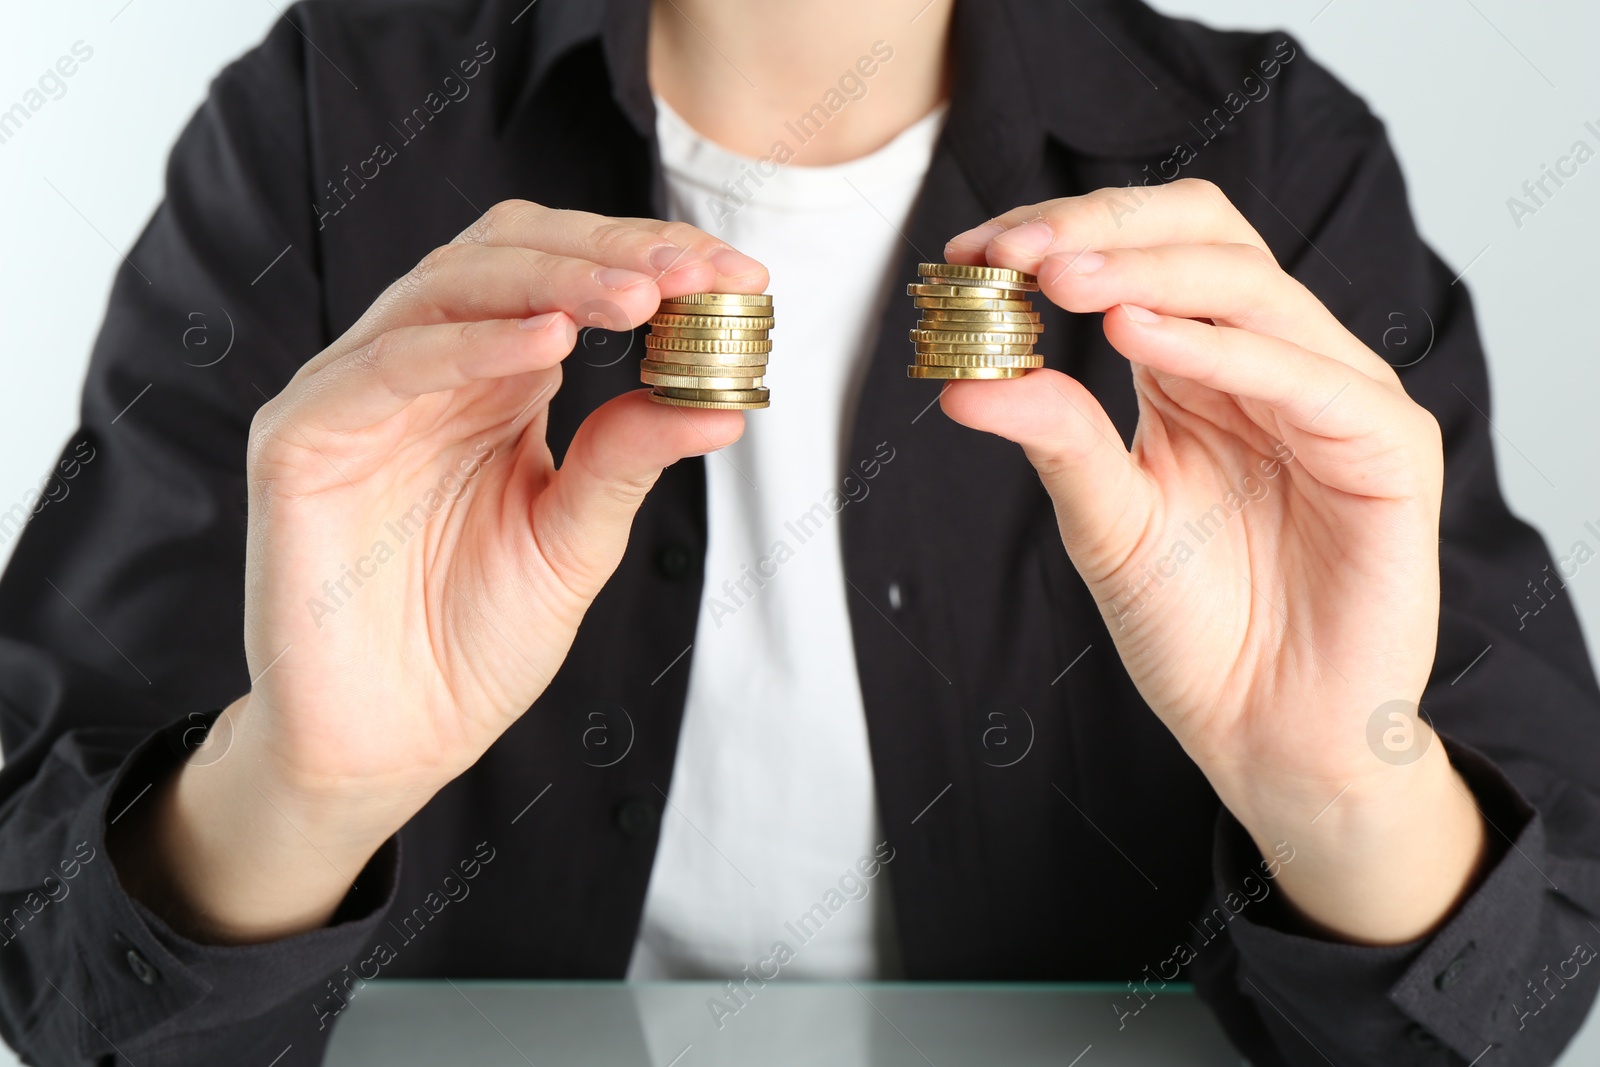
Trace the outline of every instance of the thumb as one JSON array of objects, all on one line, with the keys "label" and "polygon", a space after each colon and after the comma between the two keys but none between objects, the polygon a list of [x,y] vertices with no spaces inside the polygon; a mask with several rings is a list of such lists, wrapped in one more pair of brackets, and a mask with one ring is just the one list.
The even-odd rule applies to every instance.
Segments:
[{"label": "thumb", "polygon": [[646,390],[636,390],[614,398],[592,412],[579,427],[558,469],[533,504],[533,529],[542,554],[568,587],[592,599],[620,563],[635,514],[664,468],[684,458],[709,453],[734,442],[743,434],[743,414],[737,410],[689,409],[649,401]]},{"label": "thumb", "polygon": [[1080,574],[1092,585],[1109,576],[1137,548],[1153,514],[1156,496],[1150,479],[1138,468],[1099,402],[1075,379],[1050,369],[1037,369],[1016,380],[953,380],[940,398],[943,411],[958,423],[1012,440],[1022,446],[1054,502],[1064,544]]}]

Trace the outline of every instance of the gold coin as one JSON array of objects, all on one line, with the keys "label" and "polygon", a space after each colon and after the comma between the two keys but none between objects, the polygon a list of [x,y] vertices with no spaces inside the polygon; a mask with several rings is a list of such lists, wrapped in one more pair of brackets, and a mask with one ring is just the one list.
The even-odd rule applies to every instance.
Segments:
[{"label": "gold coin", "polygon": [[726,402],[749,402],[769,400],[770,390],[764,387],[756,387],[744,389],[727,389],[723,390],[681,387],[658,386],[655,390],[663,395],[681,399]]},{"label": "gold coin", "polygon": [[658,308],[658,315],[703,315],[724,318],[750,318],[764,321],[772,318],[773,309],[769,307],[733,305],[708,305],[682,304],[671,301],[662,301]]},{"label": "gold coin", "polygon": [[653,391],[647,394],[650,400],[661,404],[691,408],[733,410],[745,410],[766,408],[770,406],[770,400],[764,400],[749,402],[703,401],[664,395]]},{"label": "gold coin", "polygon": [[[1001,324],[1030,324],[1042,332],[1041,315],[1037,312],[1016,312],[956,310],[937,308],[927,308],[922,311],[922,319],[926,322],[932,321],[939,322],[945,321],[958,323],[973,322],[989,324],[983,328],[990,329],[1000,328]],[[962,326],[948,327],[955,329],[972,329],[976,327]]]},{"label": "gold coin", "polygon": [[923,263],[918,265],[918,274],[925,278],[949,279],[970,284],[991,284],[1003,287],[1035,291],[1039,288],[1035,276],[1009,269],[986,266],[940,263]]},{"label": "gold coin", "polygon": [[1011,344],[1030,343],[1039,335],[1035,333],[1015,331],[965,332],[925,328],[908,330],[909,338],[912,342],[938,344]]},{"label": "gold coin", "polygon": [[672,349],[652,348],[647,350],[646,361],[662,356],[662,361],[701,368],[721,369],[726,368],[732,373],[761,373],[768,364],[768,352],[701,352]]},{"label": "gold coin", "polygon": [[914,350],[918,353],[948,353],[974,355],[998,355],[1023,356],[1036,354],[1031,344],[955,343],[927,343],[919,342],[914,344]]},{"label": "gold coin", "polygon": [[675,337],[705,340],[766,340],[770,338],[766,329],[719,328],[699,328],[671,327],[652,323],[651,334],[660,337]]},{"label": "gold coin", "polygon": [[1033,305],[1030,300],[989,299],[940,297],[915,297],[913,306],[923,309],[1006,312],[1026,312],[1031,310]]},{"label": "gold coin", "polygon": [[663,300],[661,304],[715,305],[727,305],[768,308],[772,306],[771,294],[702,293],[685,295]]},{"label": "gold coin", "polygon": [[726,329],[771,330],[775,324],[775,319],[770,316],[658,313],[649,320],[651,326],[668,327],[675,329]]},{"label": "gold coin", "polygon": [[915,332],[929,334],[930,339],[937,335],[947,335],[943,339],[950,339],[949,335],[985,334],[1000,339],[997,343],[1021,343],[1037,341],[1043,332],[1037,324],[1017,324],[1009,323],[987,324],[979,322],[957,322],[924,319],[917,322]]},{"label": "gold coin", "polygon": [[761,375],[738,377],[709,376],[693,374],[672,374],[649,371],[641,371],[641,380],[644,384],[676,388],[714,390],[747,390],[761,387],[762,379]]},{"label": "gold coin", "polygon": [[906,286],[907,295],[921,297],[993,299],[1010,300],[1028,299],[1025,291],[1018,289],[1010,289],[999,287],[911,283]]},{"label": "gold coin", "polygon": [[920,364],[907,366],[907,377],[917,379],[1001,379],[1021,377],[1026,373],[1025,369],[1006,367],[976,367],[930,366]]},{"label": "gold coin", "polygon": [[917,366],[965,367],[1006,367],[1027,369],[1044,367],[1043,355],[997,355],[942,353],[924,353],[920,352],[917,355]]},{"label": "gold coin", "polygon": [[652,335],[645,336],[645,347],[663,350],[708,353],[766,353],[771,351],[772,342],[768,340],[705,340]]},{"label": "gold coin", "polygon": [[765,363],[748,366],[662,361],[647,359],[641,362],[640,369],[644,372],[675,375],[692,375],[716,377],[760,377],[765,373],[766,367]]}]

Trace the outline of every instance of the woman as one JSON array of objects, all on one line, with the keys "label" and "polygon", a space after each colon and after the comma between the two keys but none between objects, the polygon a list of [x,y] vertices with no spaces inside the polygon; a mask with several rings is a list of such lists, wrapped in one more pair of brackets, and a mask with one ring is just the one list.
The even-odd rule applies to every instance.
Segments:
[{"label": "woman", "polygon": [[[37,915],[3,962],[5,1037],[40,1062],[261,1062],[308,1063],[361,980],[379,976],[1007,978],[1128,982],[1123,1024],[1168,980],[1191,975],[1254,1063],[1469,1061],[1496,1044],[1500,1063],[1546,1063],[1580,1021],[1589,994],[1532,1003],[1522,982],[1571,952],[1595,906],[1594,679],[1564,600],[1534,643],[1502,609],[1550,558],[1499,497],[1489,457],[1485,372],[1466,296],[1417,237],[1380,124],[1285,36],[1214,33],[1123,1],[1054,6],[986,0],[879,6],[481,0],[451,5],[302,6],[220,80],[174,152],[167,198],[118,280],[85,393],[83,438],[97,449],[74,498],[30,526],[5,580],[5,887],[16,897],[73,865],[80,903]],[[666,298],[705,291],[774,294],[773,408],[748,414],[656,406],[637,387],[628,338]],[[912,382],[903,373],[915,263],[942,259],[1037,274],[1048,367],[1013,381]],[[1423,306],[1437,330],[1432,356],[1398,376],[1375,351],[1397,301]],[[236,349],[203,368],[172,345],[196,308],[236,323]]]}]

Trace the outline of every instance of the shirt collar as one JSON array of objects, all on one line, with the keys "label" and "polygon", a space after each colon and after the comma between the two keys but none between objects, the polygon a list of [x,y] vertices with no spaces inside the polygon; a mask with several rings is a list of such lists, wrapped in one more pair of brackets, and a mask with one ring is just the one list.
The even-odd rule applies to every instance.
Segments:
[{"label": "shirt collar", "polygon": [[513,99],[500,118],[502,131],[518,113],[540,101],[554,66],[570,53],[585,45],[599,44],[615,99],[641,134],[647,136],[654,120],[646,68],[649,0],[533,0],[490,0],[487,6],[492,24],[504,25],[514,17],[522,30],[516,41],[525,74],[512,85]]},{"label": "shirt collar", "polygon": [[[1029,0],[956,0],[952,29],[954,77],[947,137],[982,198],[1004,210],[1007,191],[1033,168],[1046,135],[1085,155],[1133,158],[1170,147],[1186,134],[1191,117],[1205,110],[1176,74],[1174,35],[1167,20],[1135,0],[1072,0],[1067,4]],[[506,119],[543,97],[554,64],[580,46],[598,42],[616,103],[644,139],[653,138],[654,112],[646,69],[649,0],[538,0],[520,19],[532,43]],[[490,0],[510,20],[527,0]]]}]

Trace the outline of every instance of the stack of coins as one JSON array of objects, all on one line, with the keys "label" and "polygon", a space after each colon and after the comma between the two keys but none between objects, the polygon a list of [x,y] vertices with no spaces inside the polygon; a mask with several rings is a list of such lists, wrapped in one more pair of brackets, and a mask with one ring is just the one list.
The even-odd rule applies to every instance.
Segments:
[{"label": "stack of coins", "polygon": [[1034,276],[1003,268],[941,263],[920,263],[921,282],[906,286],[922,316],[909,335],[914,344],[915,362],[907,368],[908,378],[985,379],[1021,377],[1027,370],[1044,366],[1042,356],[1033,353],[1032,343],[1044,330],[1028,295],[1039,288]]},{"label": "stack of coins", "polygon": [[761,385],[771,348],[769,333],[774,324],[771,295],[707,293],[688,295],[662,301],[645,338],[646,356],[641,366],[641,381],[653,387],[650,398],[659,403],[688,407],[724,409],[751,409],[769,407],[769,390]]}]

